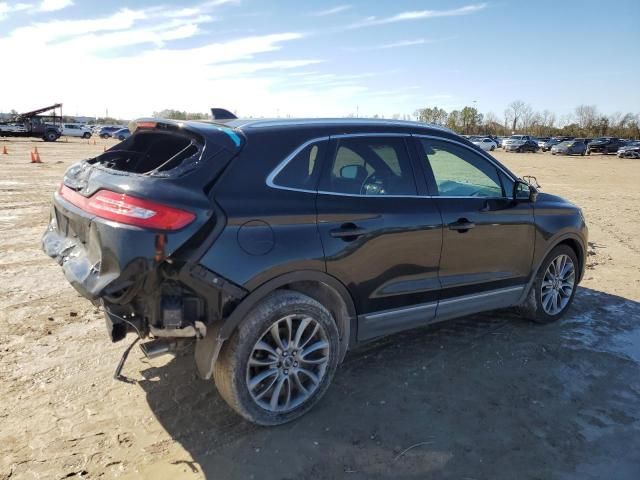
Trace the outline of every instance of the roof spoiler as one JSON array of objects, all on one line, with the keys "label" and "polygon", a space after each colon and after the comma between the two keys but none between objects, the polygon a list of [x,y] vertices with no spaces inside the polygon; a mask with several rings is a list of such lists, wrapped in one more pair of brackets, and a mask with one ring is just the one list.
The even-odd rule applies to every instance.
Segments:
[{"label": "roof spoiler", "polygon": [[211,108],[212,119],[215,120],[228,120],[237,119],[237,117],[231,112],[225,109],[221,108]]}]

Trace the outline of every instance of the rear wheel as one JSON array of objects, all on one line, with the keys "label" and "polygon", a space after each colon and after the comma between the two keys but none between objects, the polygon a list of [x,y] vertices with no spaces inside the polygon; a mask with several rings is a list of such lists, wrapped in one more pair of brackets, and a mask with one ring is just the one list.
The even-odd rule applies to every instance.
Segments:
[{"label": "rear wheel", "polygon": [[58,136],[56,132],[51,130],[46,132],[43,138],[43,139],[48,142],[53,142],[57,140]]},{"label": "rear wheel", "polygon": [[550,323],[559,319],[566,313],[574,298],[578,279],[578,262],[577,257],[573,249],[566,245],[559,245],[551,251],[542,263],[528,297],[524,304],[520,308],[521,312],[525,317],[538,323]]},{"label": "rear wheel", "polygon": [[91,134],[87,132],[86,131],[83,135],[84,140],[85,139],[89,139],[91,136]]},{"label": "rear wheel", "polygon": [[306,413],[326,392],[337,367],[339,356],[339,334],[333,318],[327,309],[315,300],[298,292],[282,290],[274,292],[258,304],[248,315],[230,339],[225,343],[214,368],[214,379],[220,394],[235,411],[251,422],[262,425],[276,425],[288,422]]}]

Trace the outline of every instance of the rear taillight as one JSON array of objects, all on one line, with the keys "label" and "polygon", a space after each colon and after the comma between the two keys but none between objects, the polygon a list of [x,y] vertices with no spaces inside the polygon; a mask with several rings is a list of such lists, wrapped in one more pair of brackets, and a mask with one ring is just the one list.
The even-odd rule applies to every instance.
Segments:
[{"label": "rear taillight", "polygon": [[62,184],[59,191],[62,197],[80,209],[105,219],[129,225],[160,230],[177,230],[191,223],[196,218],[193,213],[171,207],[155,202],[107,190],[99,190],[90,197],[85,197]]}]

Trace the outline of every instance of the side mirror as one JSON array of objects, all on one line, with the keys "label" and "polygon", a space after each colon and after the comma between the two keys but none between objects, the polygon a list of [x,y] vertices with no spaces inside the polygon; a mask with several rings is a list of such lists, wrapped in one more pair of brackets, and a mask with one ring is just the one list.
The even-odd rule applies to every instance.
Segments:
[{"label": "side mirror", "polygon": [[513,202],[529,202],[533,203],[537,200],[538,190],[534,186],[527,183],[519,180],[515,182],[513,190]]},{"label": "side mirror", "polygon": [[356,179],[358,175],[359,171],[359,166],[357,165],[344,165],[340,170],[340,174],[341,178],[348,179]]}]

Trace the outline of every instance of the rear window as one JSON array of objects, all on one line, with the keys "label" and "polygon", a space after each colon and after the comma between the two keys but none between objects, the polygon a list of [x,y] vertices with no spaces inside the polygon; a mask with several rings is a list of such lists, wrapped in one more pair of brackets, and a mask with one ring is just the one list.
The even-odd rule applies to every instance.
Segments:
[{"label": "rear window", "polygon": [[320,160],[324,154],[326,146],[326,141],[319,141],[307,145],[298,152],[292,159],[288,161],[282,169],[278,171],[273,179],[273,185],[300,190],[315,190],[321,162]]},{"label": "rear window", "polygon": [[152,131],[139,131],[94,159],[91,163],[97,163],[104,167],[115,170],[141,174],[149,174],[167,172],[179,166],[186,166],[196,164],[202,152],[202,140],[196,136],[178,132]]}]

